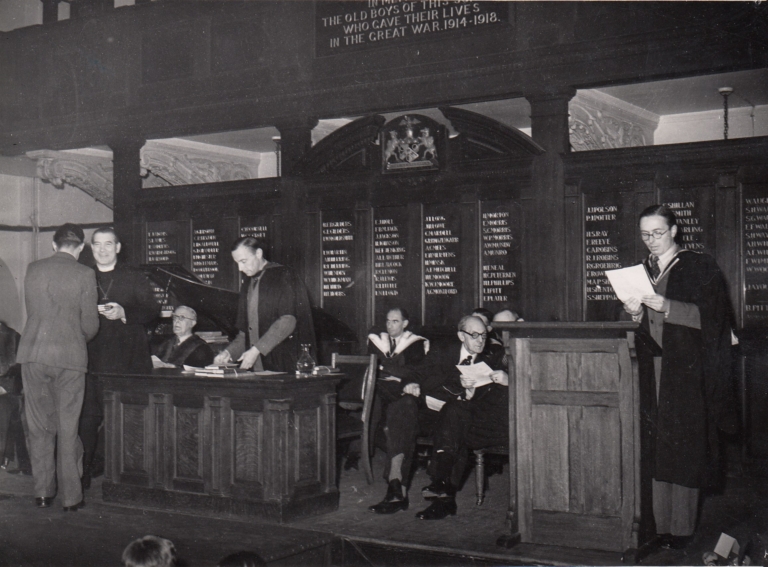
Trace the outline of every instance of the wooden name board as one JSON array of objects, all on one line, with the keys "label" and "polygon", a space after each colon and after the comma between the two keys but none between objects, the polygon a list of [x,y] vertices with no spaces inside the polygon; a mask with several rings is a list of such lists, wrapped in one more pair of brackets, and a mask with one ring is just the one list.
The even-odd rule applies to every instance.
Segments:
[{"label": "wooden name board", "polygon": [[768,186],[748,186],[743,189],[741,213],[742,217],[742,252],[743,310],[743,327],[765,327],[768,321]]},{"label": "wooden name board", "polygon": [[611,193],[585,194],[583,203],[584,249],[584,280],[585,320],[590,321],[610,321],[618,319],[623,308],[606,276],[605,271],[629,266],[635,264],[635,244],[639,240],[631,193]]},{"label": "wooden name board", "polygon": [[386,313],[394,307],[404,308],[415,316],[414,306],[418,305],[410,291],[412,281],[405,259],[416,254],[408,238],[408,211],[406,207],[383,207],[374,209],[373,218],[373,278],[374,324],[381,325],[386,319]]},{"label": "wooden name board", "polygon": [[227,219],[192,219],[191,271],[206,284],[227,289],[237,289],[237,280],[233,261],[231,257],[230,248],[235,239],[237,232],[238,219],[234,218]]},{"label": "wooden name board", "polygon": [[714,188],[661,189],[659,201],[675,213],[680,234],[676,240],[683,248],[699,252],[704,252],[714,256],[716,235],[715,218],[715,201]]},{"label": "wooden name board", "polygon": [[[156,222],[147,222],[145,226],[145,264],[168,264],[173,263],[185,265],[187,254],[188,222],[158,221]],[[153,284],[152,288],[156,301],[162,306],[163,312],[172,309],[169,302],[169,295],[166,289]]]},{"label": "wooden name board", "polygon": [[509,201],[489,201],[481,203],[480,209],[481,277],[482,305],[494,312],[504,309],[517,309],[519,304],[518,281],[520,241],[517,232],[519,220]]},{"label": "wooden name board", "polygon": [[461,276],[463,263],[461,241],[463,232],[461,209],[455,205],[449,204],[424,205],[423,214],[423,288],[424,297],[423,308],[425,324],[449,325],[459,320],[462,315],[462,295]]},{"label": "wooden name board", "polygon": [[416,1],[402,0],[328,1],[322,0],[315,3],[316,57],[320,57],[378,47],[386,47],[424,38],[453,33],[469,32],[508,21],[509,8],[506,2],[420,0]]},{"label": "wooden name board", "polygon": [[322,211],[321,231],[322,277],[322,307],[333,315],[343,320],[350,320],[350,315],[355,312],[353,289],[355,283],[356,271],[355,261],[357,244],[354,211],[350,210],[332,211]]}]

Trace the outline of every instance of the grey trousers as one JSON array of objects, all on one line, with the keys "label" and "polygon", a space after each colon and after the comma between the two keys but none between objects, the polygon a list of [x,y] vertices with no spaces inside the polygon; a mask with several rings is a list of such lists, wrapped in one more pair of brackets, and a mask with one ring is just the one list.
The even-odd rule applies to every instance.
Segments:
[{"label": "grey trousers", "polygon": [[[62,504],[66,507],[78,504],[83,498],[81,482],[83,448],[78,435],[78,425],[84,394],[85,372],[53,367],[37,363],[24,363],[22,367],[22,376],[25,395],[25,409],[29,432],[29,449],[34,481],[35,497],[54,497],[57,491],[57,478],[59,492],[62,496]],[[54,464],[54,449],[57,442],[57,458]]]},{"label": "grey trousers", "polygon": [[675,484],[658,481],[654,479],[652,483],[653,487],[653,508],[657,534],[670,534],[674,536],[691,536],[695,532],[700,489],[696,488],[690,488]]}]

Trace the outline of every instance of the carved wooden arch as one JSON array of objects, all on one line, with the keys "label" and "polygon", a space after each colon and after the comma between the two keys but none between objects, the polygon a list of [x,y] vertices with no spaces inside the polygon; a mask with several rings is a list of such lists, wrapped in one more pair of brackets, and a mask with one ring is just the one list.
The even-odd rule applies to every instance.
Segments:
[{"label": "carved wooden arch", "polygon": [[382,115],[371,115],[354,120],[328,135],[311,148],[304,160],[303,172],[308,175],[344,171],[368,170],[372,164],[378,164],[379,152],[376,142],[379,131],[386,121]]},{"label": "carved wooden arch", "polygon": [[519,130],[477,113],[463,109],[452,107],[439,107],[440,111],[451,123],[455,130],[459,132],[459,160],[478,159],[528,159],[542,154],[546,151],[529,136]]}]

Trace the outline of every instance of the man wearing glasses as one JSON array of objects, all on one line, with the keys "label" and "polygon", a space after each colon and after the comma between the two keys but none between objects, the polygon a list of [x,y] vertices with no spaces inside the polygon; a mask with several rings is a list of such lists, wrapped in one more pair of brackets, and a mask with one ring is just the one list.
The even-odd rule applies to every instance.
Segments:
[{"label": "man wearing glasses", "polygon": [[186,365],[197,367],[203,367],[212,364],[214,356],[212,349],[202,338],[192,332],[197,322],[197,314],[193,308],[183,305],[176,308],[172,317],[174,336],[161,344],[152,356],[153,366],[157,368],[171,368]]},{"label": "man wearing glasses", "polygon": [[[386,415],[387,456],[388,464],[385,474],[389,484],[384,500],[368,508],[374,513],[387,514],[408,509],[407,484],[409,480],[417,436],[431,436],[442,421],[441,416],[446,407],[458,402],[469,409],[467,398],[479,397],[471,406],[480,408],[490,404],[478,404],[479,398],[485,398],[488,389],[474,388],[470,382],[462,380],[460,371],[456,366],[486,363],[493,371],[489,376],[495,385],[509,382],[506,373],[500,370],[503,366],[504,351],[500,348],[486,350],[487,329],[485,324],[479,317],[465,316],[459,321],[457,336],[460,342],[443,343],[436,341],[422,364],[416,368],[416,381],[405,384],[401,398],[388,405]],[[506,401],[498,402],[503,408],[503,429],[508,430],[506,417],[508,410]]]},{"label": "man wearing glasses", "polygon": [[479,317],[464,317],[459,325],[458,337],[462,342],[459,365],[474,365],[483,362],[489,367],[488,375],[471,378],[459,373],[462,392],[443,406],[434,430],[433,458],[429,471],[432,483],[421,491],[424,498],[432,501],[430,506],[416,515],[419,519],[438,520],[457,513],[455,495],[467,463],[468,450],[508,444],[508,375],[505,370],[506,358],[502,347],[495,346],[486,351],[487,327]]}]

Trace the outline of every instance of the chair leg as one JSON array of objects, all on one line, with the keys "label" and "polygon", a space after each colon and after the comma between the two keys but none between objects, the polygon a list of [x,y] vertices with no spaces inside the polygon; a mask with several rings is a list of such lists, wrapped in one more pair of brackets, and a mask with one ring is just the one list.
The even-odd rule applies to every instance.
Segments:
[{"label": "chair leg", "polygon": [[365,424],[361,441],[361,455],[366,479],[369,485],[372,485],[374,481],[371,461],[370,442],[370,432],[369,427]]},{"label": "chair leg", "polygon": [[476,462],[475,472],[476,478],[476,506],[482,506],[484,499],[485,478],[484,461],[484,451],[480,450],[475,450]]}]

